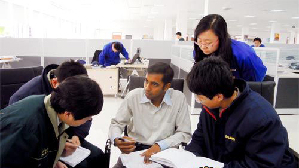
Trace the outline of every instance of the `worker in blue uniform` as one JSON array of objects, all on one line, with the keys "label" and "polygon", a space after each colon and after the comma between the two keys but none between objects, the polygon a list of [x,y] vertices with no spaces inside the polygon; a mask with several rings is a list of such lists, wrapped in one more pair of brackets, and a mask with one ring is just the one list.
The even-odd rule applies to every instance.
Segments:
[{"label": "worker in blue uniform", "polygon": [[201,19],[197,26],[195,30],[194,41],[194,54],[193,52],[195,62],[198,62],[209,56],[219,56],[229,64],[235,78],[243,79],[246,81],[263,81],[266,74],[267,68],[263,64],[262,60],[258,57],[253,49],[248,45],[243,42],[237,41],[230,38],[227,29],[227,25],[223,17],[217,14],[210,14]]},{"label": "worker in blue uniform", "polygon": [[229,65],[219,57],[212,56],[201,61],[195,65],[187,76],[187,85],[191,92],[195,94],[196,101],[201,103],[203,108],[198,121],[197,128],[193,133],[191,142],[184,148],[197,156],[206,157],[224,163],[224,168],[297,168],[294,155],[289,147],[288,138],[288,134],[280,119],[272,105],[260,95],[250,89],[248,84],[244,80],[233,78]]},{"label": "worker in blue uniform", "polygon": [[131,61],[129,57],[129,55],[122,43],[115,41],[116,42],[111,42],[105,45],[102,51],[99,55],[99,64],[106,67],[106,66],[117,65],[119,62],[120,64],[120,52],[129,62]]},{"label": "worker in blue uniform", "polygon": [[254,44],[255,45],[251,45],[251,47],[265,47],[265,45],[260,43],[262,42],[260,38],[256,38],[253,40]]}]

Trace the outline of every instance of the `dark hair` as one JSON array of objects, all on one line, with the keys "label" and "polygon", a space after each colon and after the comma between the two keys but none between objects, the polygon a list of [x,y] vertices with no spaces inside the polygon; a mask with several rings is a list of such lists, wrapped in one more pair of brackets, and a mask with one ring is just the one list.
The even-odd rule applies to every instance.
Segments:
[{"label": "dark hair", "polygon": [[118,51],[120,51],[122,48],[122,44],[119,42],[113,42],[114,46],[114,48]]},{"label": "dark hair", "polygon": [[182,35],[181,32],[178,32],[175,34],[181,36]]},{"label": "dark hair", "polygon": [[148,74],[163,74],[163,76],[162,80],[165,86],[167,83],[171,83],[173,79],[174,73],[173,69],[169,66],[171,65],[162,62],[159,62],[155,63],[156,64],[150,66],[147,71]]},{"label": "dark hair", "polygon": [[85,67],[81,64],[78,62],[73,61],[75,60],[71,60],[69,61],[63,62],[55,71],[54,73],[57,78],[58,82],[60,83],[66,79],[66,78],[77,75],[87,75],[87,71]]},{"label": "dark hair", "polygon": [[254,41],[259,41],[261,44],[261,38],[254,38]]},{"label": "dark hair", "polygon": [[78,120],[94,115],[98,114],[102,110],[103,102],[103,96],[102,91],[97,83],[89,78],[85,75],[79,75],[71,77],[66,79],[51,93],[51,97],[50,99],[51,105],[57,113],[63,113],[66,111],[71,112],[76,120]]},{"label": "dark hair", "polygon": [[[202,18],[198,24],[194,32],[194,41],[198,42],[197,41],[198,35],[206,31],[211,30],[212,30],[219,39],[219,48],[215,51],[214,55],[217,56],[222,57],[229,65],[233,55],[232,56],[231,41],[230,36],[228,33],[227,28],[227,24],[223,17],[221,15],[215,14],[211,14]],[[209,55],[204,54],[197,44],[194,44],[194,48],[195,54],[194,58],[195,62],[198,62],[202,60]]]},{"label": "dark hair", "polygon": [[228,64],[220,58],[219,57],[211,56],[201,61],[193,66],[191,71],[190,72],[187,76],[187,84],[191,92],[192,92],[198,95],[203,95],[211,99],[217,94],[222,94],[227,98],[232,96],[234,91],[234,83],[233,76],[231,72]]}]

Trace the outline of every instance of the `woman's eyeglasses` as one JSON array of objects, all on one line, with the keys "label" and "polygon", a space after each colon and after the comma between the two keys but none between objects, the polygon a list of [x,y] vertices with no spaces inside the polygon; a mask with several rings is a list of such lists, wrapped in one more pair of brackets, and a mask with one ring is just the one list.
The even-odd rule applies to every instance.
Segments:
[{"label": "woman's eyeglasses", "polygon": [[201,42],[197,42],[195,41],[193,42],[201,48],[204,47],[212,48],[214,43],[215,43],[219,40],[218,39],[213,42],[207,42],[205,43]]}]

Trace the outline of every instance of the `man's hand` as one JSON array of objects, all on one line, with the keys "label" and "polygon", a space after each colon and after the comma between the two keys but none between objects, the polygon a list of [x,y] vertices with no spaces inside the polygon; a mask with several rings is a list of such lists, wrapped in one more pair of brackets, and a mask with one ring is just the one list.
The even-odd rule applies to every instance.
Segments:
[{"label": "man's hand", "polygon": [[68,168],[65,164],[59,161],[58,161],[55,166],[54,168]]},{"label": "man's hand", "polygon": [[65,147],[63,151],[62,156],[65,157],[70,155],[73,154],[78,147],[80,145],[76,145],[78,144],[77,140],[76,142],[72,142],[74,141],[68,139],[65,145]]},{"label": "man's hand", "polygon": [[71,142],[76,145],[80,146],[80,144],[81,146],[80,141],[78,136],[72,136]]},{"label": "man's hand", "polygon": [[120,149],[122,153],[126,153],[127,154],[135,150],[136,146],[135,145],[135,141],[134,139],[130,137],[125,136],[121,139],[116,138],[114,141],[116,142],[114,142],[116,146]]},{"label": "man's hand", "polygon": [[152,147],[148,149],[148,150],[141,154],[141,156],[144,156],[144,161],[146,164],[151,163],[149,159],[151,156],[152,155],[157,153],[161,151],[161,149],[159,145],[158,144],[154,144],[153,146],[152,144]]},{"label": "man's hand", "polygon": [[130,63],[133,61],[130,59],[128,59],[127,62]]}]

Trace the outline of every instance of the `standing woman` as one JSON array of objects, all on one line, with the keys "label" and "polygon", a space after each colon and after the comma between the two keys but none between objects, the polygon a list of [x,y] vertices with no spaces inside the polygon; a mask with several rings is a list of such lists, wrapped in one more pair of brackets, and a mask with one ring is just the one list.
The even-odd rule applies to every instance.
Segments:
[{"label": "standing woman", "polygon": [[194,59],[196,63],[211,55],[215,56],[219,56],[223,58],[230,66],[232,72],[235,77],[243,79],[247,81],[262,81],[266,74],[267,68],[263,64],[262,60],[258,57],[253,49],[248,45],[243,42],[241,42],[231,39],[228,33],[227,28],[227,24],[222,16],[215,14],[211,14],[202,18],[197,26],[195,30],[194,41],[195,41],[194,48]]}]

